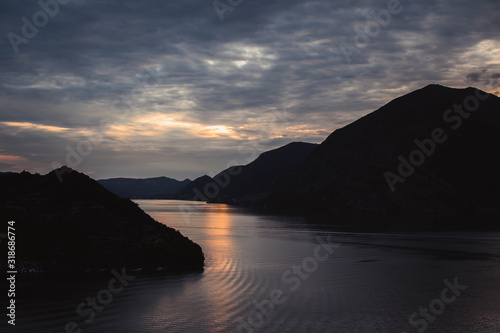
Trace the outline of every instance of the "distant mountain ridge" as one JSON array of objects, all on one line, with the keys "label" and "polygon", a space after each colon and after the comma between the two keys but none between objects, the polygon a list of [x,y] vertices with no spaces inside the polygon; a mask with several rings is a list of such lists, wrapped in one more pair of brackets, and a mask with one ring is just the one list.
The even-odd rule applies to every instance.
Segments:
[{"label": "distant mountain ridge", "polygon": [[[225,184],[223,179],[227,179],[225,187],[221,185],[218,195],[208,201],[217,202],[222,202],[240,204],[247,202],[252,202],[259,198],[266,197],[276,184],[278,179],[292,170],[310,154],[314,150],[319,146],[316,144],[301,142],[293,142],[284,146],[268,151],[264,152],[258,156],[256,160],[246,165],[229,168],[214,176],[214,180],[220,180],[219,184]],[[237,175],[233,170],[237,167],[240,171]]]},{"label": "distant mountain ridge", "polygon": [[131,178],[115,178],[98,180],[99,185],[100,184],[110,191],[123,198],[136,199],[167,199],[171,197],[180,190],[188,185],[191,181],[188,179],[181,181],[166,177],[156,177],[152,178],[139,179]]},{"label": "distant mountain ridge", "polygon": [[198,178],[176,194],[174,198],[186,200],[192,200],[238,204],[243,204],[253,202],[258,198],[266,197],[275,184],[278,178],[287,173],[291,170],[315,149],[319,145],[310,143],[298,142],[293,142],[283,146],[260,154],[257,159],[246,165],[233,166],[226,169],[217,174],[213,178],[206,175]]},{"label": "distant mountain ridge", "polygon": [[174,196],[175,199],[183,200],[202,201],[207,201],[206,197],[198,195],[198,191],[204,191],[205,187],[208,184],[214,183],[214,179],[206,175],[199,177],[187,184],[184,188],[177,192]]}]

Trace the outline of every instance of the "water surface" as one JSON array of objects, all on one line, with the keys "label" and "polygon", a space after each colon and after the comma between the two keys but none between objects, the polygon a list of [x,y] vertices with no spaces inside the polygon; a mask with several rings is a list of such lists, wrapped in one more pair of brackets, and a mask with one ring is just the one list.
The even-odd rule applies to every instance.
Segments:
[{"label": "water surface", "polygon": [[[202,246],[206,259],[205,272],[170,276],[141,276],[136,278],[88,323],[75,313],[75,308],[88,297],[95,297],[113,275],[106,273],[99,279],[82,279],[76,282],[43,281],[43,288],[34,288],[32,283],[25,286],[30,292],[20,297],[18,311],[19,324],[17,332],[63,332],[67,322],[74,321],[83,332],[350,332],[444,332],[500,332],[500,233],[362,233],[346,232],[330,226],[328,220],[313,224],[302,218],[260,214],[225,205],[166,200],[136,200],[140,207],[158,221],[177,229]],[[446,281],[460,286],[456,294],[446,290],[443,295],[448,302],[441,301]],[[426,316],[419,314],[420,309],[430,308]]]}]

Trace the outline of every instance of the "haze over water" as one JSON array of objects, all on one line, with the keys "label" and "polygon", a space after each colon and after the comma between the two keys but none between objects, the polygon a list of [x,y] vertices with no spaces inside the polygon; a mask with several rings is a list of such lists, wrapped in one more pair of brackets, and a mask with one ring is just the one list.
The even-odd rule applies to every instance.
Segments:
[{"label": "haze over water", "polygon": [[[182,275],[138,277],[88,324],[75,314],[75,306],[105,286],[111,275],[98,281],[82,279],[79,283],[70,282],[66,285],[48,286],[43,306],[36,300],[45,295],[43,290],[19,298],[19,323],[24,325],[23,332],[62,332],[66,322],[73,320],[79,324],[83,332],[349,332],[416,332],[419,328],[426,332],[500,332],[500,292],[498,288],[500,277],[500,233],[357,233],[337,231],[326,223],[312,224],[302,218],[258,214],[222,204],[161,200],[136,200],[140,207],[157,220],[177,229],[202,246],[206,259],[205,272]],[[446,299],[454,299],[439,308],[440,300],[447,280],[453,285],[456,278],[459,286],[467,286],[456,295],[449,291],[445,293]],[[414,326],[409,324],[409,317],[421,308],[429,308],[431,302],[439,314],[424,319],[420,314],[413,316]],[[273,292],[281,292],[279,304],[269,307]],[[328,249],[319,244],[329,240],[337,245]],[[308,274],[303,268],[295,274],[292,266],[307,265]]]}]

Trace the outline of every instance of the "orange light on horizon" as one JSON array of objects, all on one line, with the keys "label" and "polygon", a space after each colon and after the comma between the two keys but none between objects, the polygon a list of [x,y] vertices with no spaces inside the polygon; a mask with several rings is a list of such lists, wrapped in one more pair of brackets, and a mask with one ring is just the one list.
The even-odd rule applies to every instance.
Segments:
[{"label": "orange light on horizon", "polygon": [[8,165],[2,167],[2,171],[7,171],[18,172],[24,170],[31,172],[44,173],[48,172],[52,169],[42,162],[34,161],[22,156],[12,155],[0,155],[0,163],[4,163]]},{"label": "orange light on horizon", "polygon": [[48,131],[53,132],[63,132],[73,130],[69,128],[38,124],[26,122],[2,122],[2,124],[13,127],[20,127],[24,129],[36,129]]},{"label": "orange light on horizon", "polygon": [[0,155],[0,162],[14,162],[27,161],[26,158],[20,156],[10,155]]}]

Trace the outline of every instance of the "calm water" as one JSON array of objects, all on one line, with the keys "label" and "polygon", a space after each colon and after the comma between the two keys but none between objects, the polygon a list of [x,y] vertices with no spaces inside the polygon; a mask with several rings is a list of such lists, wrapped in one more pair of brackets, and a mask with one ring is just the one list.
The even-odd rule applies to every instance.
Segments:
[{"label": "calm water", "polygon": [[113,297],[89,323],[84,322],[90,317],[76,315],[75,308],[88,297],[93,297],[107,285],[113,275],[107,273],[100,279],[82,279],[76,282],[44,281],[37,286],[33,281],[20,284],[19,288],[25,288],[23,295],[18,296],[18,317],[16,329],[6,326],[3,319],[0,329],[7,332],[64,332],[66,323],[74,321],[83,332],[357,332],[454,332],[500,332],[500,233],[357,233],[339,232],[325,224],[311,224],[300,218],[259,215],[221,204],[210,204],[163,200],[136,200],[140,207],[159,221],[177,229],[202,246],[206,257],[206,267],[203,273],[172,276],[138,277]]}]

